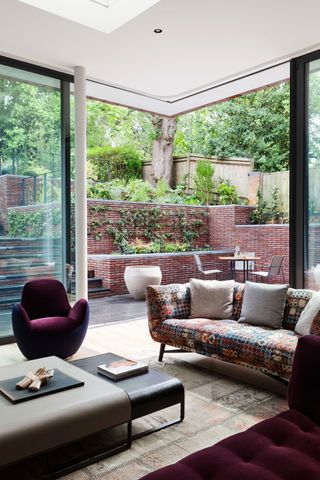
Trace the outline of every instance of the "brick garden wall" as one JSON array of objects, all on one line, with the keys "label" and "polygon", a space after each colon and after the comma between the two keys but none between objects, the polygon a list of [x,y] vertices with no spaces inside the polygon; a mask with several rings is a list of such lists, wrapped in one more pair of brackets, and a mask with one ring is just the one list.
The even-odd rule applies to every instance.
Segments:
[{"label": "brick garden wall", "polygon": [[[168,242],[183,242],[180,225],[181,221],[179,214],[185,213],[189,230],[196,230],[201,234],[193,242],[193,247],[199,249],[203,248],[209,245],[208,223],[208,207],[177,205],[162,205],[139,202],[110,201],[106,200],[88,200],[88,254],[108,254],[118,250],[117,246],[113,241],[112,236],[107,233],[107,229],[121,219],[129,218],[130,212],[150,210],[160,208],[162,212],[158,222],[164,225],[155,230],[154,233],[165,234],[171,233],[172,237],[168,238]],[[137,237],[141,239],[147,244],[150,240],[144,237],[144,228],[134,229],[127,223],[123,228],[129,229],[129,241],[133,242]],[[203,226],[197,227],[193,226],[195,222],[201,222]]]},{"label": "brick garden wall", "polygon": [[[160,266],[162,273],[162,284],[177,283],[187,283],[192,277],[205,279],[205,276],[198,272],[196,266],[193,253],[169,253],[167,254],[126,255],[89,255],[88,260],[88,268],[94,270],[96,276],[103,279],[103,286],[111,289],[110,295],[128,294],[124,280],[125,266],[144,265],[156,265]],[[227,274],[227,268],[225,264],[219,262],[218,258],[219,254],[205,253],[200,253],[201,261],[205,268],[220,268],[224,271],[218,278],[226,278]]]},{"label": "brick garden wall", "polygon": [[[243,206],[226,206],[222,207],[209,207],[209,239],[214,248],[218,248],[223,244],[225,247],[239,245],[241,251],[254,252],[256,256],[261,257],[261,260],[256,262],[256,268],[266,269],[274,255],[285,255],[285,265],[284,269],[286,282],[289,282],[289,224],[278,224],[256,225],[248,224],[253,207]],[[282,277],[272,279],[274,282],[282,282]]]},{"label": "brick garden wall", "polygon": [[[289,261],[289,225],[272,224],[264,225],[248,225],[252,207],[245,206],[214,206],[208,208],[208,242],[213,250],[226,250],[233,251],[235,245],[239,245],[242,251],[253,252],[262,259],[256,262],[255,268],[267,269],[273,255],[285,255],[285,281],[289,282],[289,273],[288,269]],[[121,256],[101,255],[89,255],[89,268],[94,269],[97,276],[103,278],[104,286],[111,289],[111,294],[120,294],[127,293],[124,281],[124,273],[126,265],[159,265],[163,275],[162,284],[186,282],[192,277],[205,278],[197,271],[194,258],[191,253],[175,254],[125,255]],[[205,268],[220,268],[223,272],[220,278],[227,278],[228,263],[218,259],[219,254],[205,253],[200,255]],[[273,282],[282,282],[282,278],[273,278]],[[239,271],[237,280],[242,281],[242,276]]]},{"label": "brick garden wall", "polygon": [[[289,225],[250,225],[250,217],[253,207],[249,206],[219,206],[205,207],[178,205],[165,205],[97,200],[88,200],[88,255],[107,254],[117,251],[117,247],[113,242],[112,238],[106,231],[109,226],[120,219],[123,211],[132,212],[140,209],[147,210],[160,208],[162,213],[160,221],[163,225],[158,229],[158,233],[172,233],[172,237],[167,241],[174,242],[183,242],[180,225],[181,220],[180,213],[185,212],[189,231],[194,229],[193,223],[201,221],[202,225],[199,237],[193,241],[193,247],[199,249],[203,248],[208,245],[213,249],[233,249],[235,245],[239,245],[242,251],[255,252],[256,256],[261,256],[261,262],[256,265],[264,267],[269,264],[273,255],[279,254],[285,256],[285,267],[286,281],[288,281],[289,249]],[[126,293],[123,276],[125,266],[129,264],[159,264],[163,273],[163,283],[180,282],[186,282],[191,277],[197,275],[193,254],[162,254],[157,256],[150,255],[114,257],[107,261],[105,257],[89,257],[89,268],[94,268],[97,276],[102,276],[105,286],[112,289],[112,294]],[[0,179],[0,225],[2,225],[1,235],[6,233],[6,215],[8,207],[25,212],[41,207],[40,203],[36,206],[18,207],[21,184],[21,178],[9,175],[2,175]],[[311,249],[310,251],[314,258],[314,263],[320,263],[320,226],[314,224],[310,229],[309,234]],[[226,277],[226,265],[219,265],[217,257],[209,254],[203,257],[204,263],[211,263],[212,267],[222,268]],[[136,236],[143,237],[143,229],[130,233],[129,240],[134,241]],[[281,281],[280,277],[274,281]],[[143,240],[148,243],[148,238]]]}]

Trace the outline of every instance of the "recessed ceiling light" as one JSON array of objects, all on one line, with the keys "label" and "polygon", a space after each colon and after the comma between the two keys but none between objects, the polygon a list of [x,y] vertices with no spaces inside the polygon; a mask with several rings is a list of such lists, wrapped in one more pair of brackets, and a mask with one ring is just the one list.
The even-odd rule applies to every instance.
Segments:
[{"label": "recessed ceiling light", "polygon": [[156,28],[155,30],[154,28],[154,33],[159,34],[163,32],[161,28]]}]

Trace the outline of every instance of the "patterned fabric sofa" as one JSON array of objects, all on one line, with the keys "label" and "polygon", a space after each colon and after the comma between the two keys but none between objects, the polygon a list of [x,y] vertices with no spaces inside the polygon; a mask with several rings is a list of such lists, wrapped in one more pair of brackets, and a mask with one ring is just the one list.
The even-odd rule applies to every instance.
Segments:
[{"label": "patterned fabric sofa", "polygon": [[[260,327],[238,322],[240,316],[243,298],[244,284],[235,284],[233,302],[233,314],[232,319],[224,320],[214,320],[202,318],[189,318],[190,312],[190,292],[188,284],[173,284],[162,286],[147,286],[147,300],[149,329],[152,339],[161,344],[159,357],[161,361],[167,345],[194,352],[214,358],[258,370],[270,376],[287,381],[290,375],[292,362],[299,335],[294,332],[294,328],[303,310],[314,293],[310,290],[300,290],[289,288],[287,295],[282,326],[281,330],[264,327]],[[320,334],[320,314],[318,314],[312,323],[311,334]]]}]

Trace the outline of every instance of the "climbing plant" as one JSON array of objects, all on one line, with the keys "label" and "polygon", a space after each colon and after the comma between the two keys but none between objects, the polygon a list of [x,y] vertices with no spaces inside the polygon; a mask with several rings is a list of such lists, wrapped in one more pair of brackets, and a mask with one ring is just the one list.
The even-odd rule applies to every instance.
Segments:
[{"label": "climbing plant", "polygon": [[196,212],[192,212],[192,218],[190,221],[184,209],[173,210],[163,209],[161,207],[149,208],[144,207],[135,209],[120,208],[118,218],[114,219],[103,215],[111,210],[110,206],[102,205],[91,205],[91,219],[88,226],[88,233],[93,236],[96,241],[101,240],[106,235],[110,235],[118,252],[125,254],[132,253],[158,253],[163,252],[186,251],[196,248],[194,244],[197,238],[201,235],[205,233],[207,228],[204,223],[204,216],[208,214],[202,211]]}]

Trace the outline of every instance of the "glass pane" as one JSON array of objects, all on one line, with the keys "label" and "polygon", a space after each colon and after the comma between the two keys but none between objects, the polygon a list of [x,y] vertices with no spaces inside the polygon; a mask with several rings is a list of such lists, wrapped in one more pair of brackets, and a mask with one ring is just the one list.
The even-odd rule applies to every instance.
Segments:
[{"label": "glass pane", "polygon": [[316,60],[308,64],[308,73],[307,78],[308,96],[307,133],[308,131],[307,146],[308,193],[308,209],[306,217],[307,221],[307,253],[305,273],[305,287],[317,290],[320,290],[320,198],[319,194],[320,174],[320,60]]},{"label": "glass pane", "polygon": [[62,168],[61,155],[61,104],[60,81],[43,76],[0,65],[0,244],[0,338],[12,335],[11,322],[11,309],[13,304],[20,302],[23,285],[29,280],[45,277],[55,277],[65,282],[66,274],[63,245],[61,179]]}]

